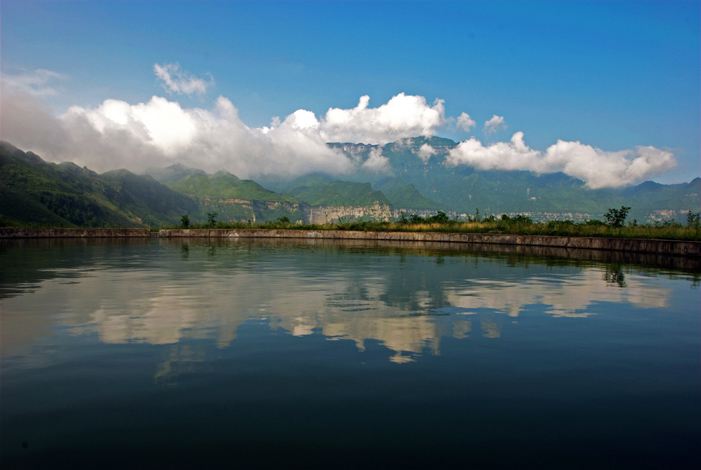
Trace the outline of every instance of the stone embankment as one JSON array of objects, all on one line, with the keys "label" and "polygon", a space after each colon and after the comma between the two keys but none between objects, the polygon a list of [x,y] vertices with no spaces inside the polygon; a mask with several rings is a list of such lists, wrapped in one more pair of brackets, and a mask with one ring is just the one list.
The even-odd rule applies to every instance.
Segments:
[{"label": "stone embankment", "polygon": [[67,228],[0,228],[0,239],[50,238],[147,238],[151,236],[150,229],[139,229],[129,228],[117,229],[111,228],[107,229],[99,228],[84,228],[79,229]]},{"label": "stone embankment", "polygon": [[158,238],[177,238],[186,237],[209,238],[267,238],[290,239],[322,239],[429,242],[533,246],[556,248],[618,251],[694,257],[701,257],[701,242],[692,241],[582,237],[469,233],[419,232],[375,232],[328,230],[311,231],[307,230],[243,229],[178,229],[174,230],[161,230],[158,234]]},{"label": "stone embankment", "polygon": [[168,239],[177,238],[230,238],[322,239],[335,240],[356,240],[402,242],[429,242],[471,244],[480,244],[543,247],[565,249],[618,251],[623,252],[681,256],[701,258],[701,242],[693,241],[582,237],[470,233],[420,232],[375,232],[331,230],[222,229],[183,229],[161,230],[157,233],[152,233],[147,229],[76,229],[0,228],[0,239],[55,238],[142,238],[155,237]]}]

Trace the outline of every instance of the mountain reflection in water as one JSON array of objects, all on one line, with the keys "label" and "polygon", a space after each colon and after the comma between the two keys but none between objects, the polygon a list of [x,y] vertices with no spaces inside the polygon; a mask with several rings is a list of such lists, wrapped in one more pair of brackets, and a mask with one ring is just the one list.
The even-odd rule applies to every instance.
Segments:
[{"label": "mountain reflection in water", "polygon": [[[226,348],[236,339],[237,329],[247,321],[264,320],[272,330],[296,336],[320,334],[332,341],[351,340],[361,352],[368,341],[376,341],[391,351],[390,360],[397,363],[411,362],[427,352],[439,356],[442,335],[468,341],[474,335],[497,340],[505,328],[517,328],[516,322],[523,311],[537,307],[543,316],[583,318],[599,314],[600,303],[629,304],[641,309],[661,309],[668,305],[670,290],[651,281],[649,273],[615,264],[567,262],[563,260],[414,248],[399,246],[378,248],[360,244],[310,244],[186,240],[160,241],[135,253],[131,244],[108,252],[97,250],[106,257],[81,258],[84,247],[65,244],[62,252],[74,251],[75,258],[66,255],[55,263],[42,259],[41,243],[37,241],[34,273],[45,278],[33,284],[21,279],[3,284],[5,317],[3,328],[12,330],[14,322],[21,322],[25,335],[3,338],[3,350],[25,345],[51,332],[53,326],[65,327],[69,335],[96,335],[102,343],[175,344],[184,339],[214,339],[217,348]],[[32,316],[30,325],[22,309],[45,314]],[[33,248],[21,248],[23,257]],[[67,259],[76,265],[62,266]]]},{"label": "mountain reflection in water", "polygon": [[3,468],[230,468],[398,468],[583,468],[649,469],[697,467],[700,459],[701,413],[699,260],[613,253],[439,244],[313,241],[155,240],[33,240],[0,242],[0,276],[2,379],[0,462]]}]

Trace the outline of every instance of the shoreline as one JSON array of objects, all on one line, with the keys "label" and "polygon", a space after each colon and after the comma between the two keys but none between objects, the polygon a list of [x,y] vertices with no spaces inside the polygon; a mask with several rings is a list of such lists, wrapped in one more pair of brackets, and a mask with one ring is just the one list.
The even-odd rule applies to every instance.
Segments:
[{"label": "shoreline", "polygon": [[326,230],[260,229],[163,229],[158,232],[151,232],[147,229],[74,229],[56,228],[48,229],[26,228],[0,228],[0,239],[59,238],[215,238],[223,239],[252,238],[303,239],[358,240],[410,242],[435,242],[465,244],[480,244],[547,247],[551,248],[613,251],[701,258],[701,241],[674,240],[557,236],[545,235],[529,235],[437,232],[401,232]]}]

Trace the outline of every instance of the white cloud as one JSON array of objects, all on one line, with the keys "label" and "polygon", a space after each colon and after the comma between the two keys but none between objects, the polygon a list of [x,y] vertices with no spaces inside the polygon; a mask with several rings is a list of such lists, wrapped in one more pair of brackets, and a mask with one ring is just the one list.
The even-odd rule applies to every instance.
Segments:
[{"label": "white cloud", "polygon": [[522,132],[516,132],[509,143],[501,142],[485,147],[480,141],[473,137],[466,141],[462,142],[456,147],[450,151],[446,159],[446,164],[453,166],[458,165],[468,165],[483,170],[499,169],[506,170],[515,170],[532,169],[536,164],[540,152],[530,149],[524,144]]},{"label": "white cloud", "polygon": [[103,134],[113,131],[122,130],[130,132],[134,137],[151,144],[160,149],[167,156],[173,155],[187,147],[197,133],[197,127],[196,118],[181,108],[179,104],[155,96],[147,103],[140,103],[136,105],[130,105],[126,102],[111,99],[104,101],[102,105],[95,109],[91,110],[76,106],[69,108],[64,118],[66,122],[73,122],[82,118],[87,120],[95,130]]},{"label": "white cloud", "polygon": [[361,170],[363,170],[371,173],[382,174],[388,174],[392,172],[392,168],[390,162],[388,158],[382,155],[382,150],[379,148],[375,148],[370,151],[369,157],[361,166]]},{"label": "white cloud", "polygon": [[43,69],[37,69],[32,72],[17,74],[2,74],[2,82],[5,85],[32,95],[39,96],[50,96],[58,94],[57,89],[50,83],[59,80],[65,80],[70,78],[66,75]]},{"label": "white cloud", "polygon": [[470,129],[476,125],[476,122],[466,113],[464,112],[457,118],[456,127],[465,131],[469,133]]},{"label": "white cloud", "polygon": [[[313,112],[301,109],[282,119],[274,118],[269,126],[251,129],[241,121],[233,103],[221,95],[211,108],[184,108],[178,103],[156,95],[147,102],[134,104],[110,99],[93,108],[74,106],[58,118],[41,97],[56,92],[49,84],[66,76],[49,71],[38,70],[33,73],[2,77],[2,138],[25,150],[31,150],[52,161],[72,161],[98,171],[125,168],[136,171],[151,167],[166,166],[176,162],[210,171],[225,169],[244,179],[264,175],[296,176],[314,172],[322,172],[339,175],[357,170],[379,173],[392,173],[391,165],[380,149],[374,149],[367,160],[346,156],[342,151],[328,147],[327,141],[381,144],[395,141],[394,150],[407,145],[410,137],[419,135],[430,136],[447,123],[441,99],[428,106],[425,97],[399,94],[377,108],[368,108],[369,98],[362,96],[357,107],[350,109],[330,108],[325,116],[317,117]],[[449,152],[446,158],[447,165],[469,165],[481,169],[528,170],[538,173],[562,172],[585,181],[590,188],[619,187],[635,183],[668,170],[677,165],[673,153],[652,147],[638,147],[634,150],[609,152],[577,142],[559,141],[544,151],[534,150],[525,145],[522,132],[516,132],[509,142],[501,142],[486,146],[474,137],[461,143]],[[188,93],[205,92],[209,84],[200,84],[172,64],[158,65],[176,92]],[[503,117],[495,116],[484,124],[488,134],[505,127]],[[423,144],[416,153],[425,163],[437,151],[428,144]],[[475,123],[465,112],[456,119],[459,126],[470,129]]]},{"label": "white cloud", "polygon": [[424,163],[427,163],[431,156],[436,154],[437,153],[435,149],[430,145],[426,143],[424,143],[419,149],[417,153],[417,154],[421,159]]},{"label": "white cloud", "polygon": [[406,95],[401,93],[391,98],[386,104],[376,108],[368,108],[369,96],[361,97],[358,106],[352,109],[330,108],[320,123],[320,131],[325,140],[329,142],[355,142],[373,144],[384,144],[408,137],[423,136],[432,136],[446,123],[445,112],[442,100],[436,100],[430,107],[423,96]]},{"label": "white cloud", "polygon": [[494,115],[491,119],[485,122],[483,131],[484,130],[485,135],[494,134],[500,130],[503,130],[507,128],[504,122],[504,118],[501,116]]},{"label": "white cloud", "polygon": [[547,149],[545,157],[546,165],[546,171],[562,171],[567,174],[581,179],[587,182],[588,186],[594,189],[605,187],[621,187],[636,183],[655,175],[661,174],[677,165],[673,153],[652,147],[639,146],[632,150],[627,150],[616,152],[607,152],[579,142],[566,142],[560,140]]},{"label": "white cloud", "polygon": [[161,84],[166,91],[170,93],[184,94],[191,95],[195,93],[200,94],[205,94],[208,88],[214,84],[214,81],[210,74],[207,80],[195,77],[187,71],[181,69],[179,63],[165,63],[163,64],[154,64],[154,73],[162,82]]},{"label": "white cloud", "polygon": [[445,163],[452,166],[467,165],[483,170],[529,170],[540,174],[544,173],[561,172],[583,180],[592,189],[607,187],[621,187],[636,183],[653,175],[663,173],[676,165],[676,161],[672,153],[651,147],[638,147],[634,150],[627,150],[616,152],[609,152],[576,142],[559,141],[544,152],[532,149],[525,145],[522,132],[516,132],[509,143],[501,142],[486,146],[474,138],[464,141],[450,151]]},{"label": "white cloud", "polygon": [[56,118],[46,104],[29,94],[3,86],[2,114],[3,118],[2,138],[25,150],[32,150],[50,161],[72,161],[100,172],[123,167],[136,172],[151,167],[162,167],[178,162],[212,172],[223,168],[243,178],[266,174],[288,176],[297,176],[316,171],[334,174],[346,173],[353,168],[353,162],[339,151],[329,148],[309,118],[311,113],[299,111],[269,128],[249,128],[240,119],[236,108],[227,98],[219,97],[212,109],[187,109],[162,97],[154,97],[146,103],[131,104],[116,100],[107,100],[95,108],[72,107],[62,116]]},{"label": "white cloud", "polygon": [[295,112],[286,118],[285,122],[293,129],[304,131],[318,131],[320,124],[313,112],[301,109]]}]

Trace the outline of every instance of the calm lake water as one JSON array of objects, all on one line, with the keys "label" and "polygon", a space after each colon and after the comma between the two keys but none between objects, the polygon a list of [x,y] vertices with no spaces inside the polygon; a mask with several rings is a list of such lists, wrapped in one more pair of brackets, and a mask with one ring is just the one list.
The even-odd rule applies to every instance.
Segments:
[{"label": "calm lake water", "polygon": [[1,281],[0,465],[3,469],[38,468],[695,468],[701,460],[701,315],[698,265],[663,267],[625,263],[600,253],[598,262],[505,252],[472,251],[466,246],[314,242],[175,240],[37,240],[0,243]]}]

